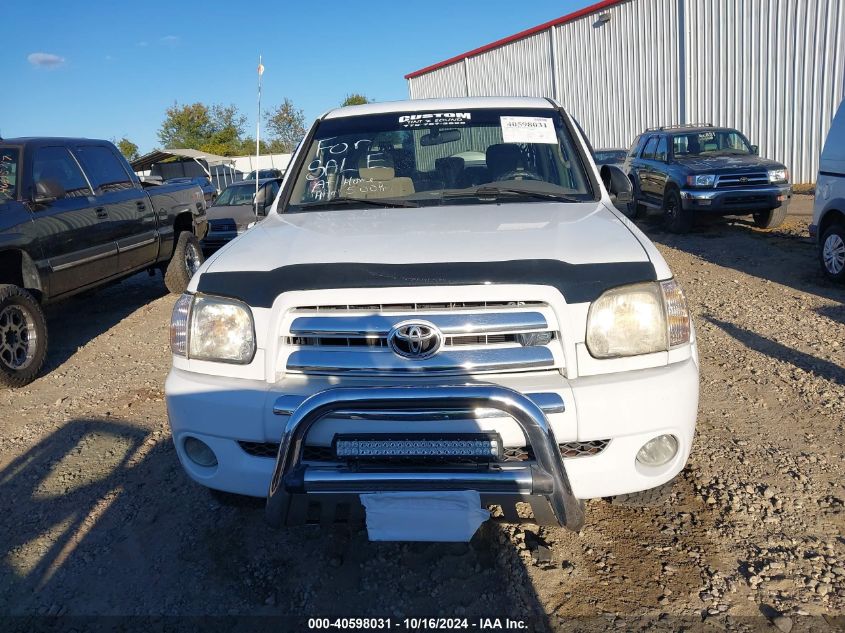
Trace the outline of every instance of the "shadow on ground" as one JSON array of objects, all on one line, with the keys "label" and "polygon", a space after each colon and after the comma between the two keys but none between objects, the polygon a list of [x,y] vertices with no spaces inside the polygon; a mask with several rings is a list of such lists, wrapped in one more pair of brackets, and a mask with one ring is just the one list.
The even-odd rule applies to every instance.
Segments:
[{"label": "shadow on ground", "polygon": [[116,325],[125,318],[143,306],[167,294],[161,275],[151,277],[144,272],[104,288],[80,294],[64,301],[49,305],[44,309],[48,324],[49,340],[48,353],[42,375],[49,373],[61,365],[77,351],[77,349]]},{"label": "shadow on ground", "polygon": [[763,231],[755,228],[752,222],[742,218],[716,218],[705,219],[697,223],[695,229],[688,234],[676,235],[663,230],[657,219],[649,218],[638,224],[654,242],[692,254],[707,262],[796,289],[802,292],[808,292],[841,303],[845,303],[845,286],[835,284],[824,277],[820,269],[815,242],[807,236],[779,230]]},{"label": "shadow on ground", "polygon": [[710,315],[705,315],[705,319],[718,327],[748,348],[769,356],[774,359],[787,362],[801,369],[840,385],[845,385],[845,368],[832,362],[818,358],[777,342],[731,323],[718,319]]},{"label": "shadow on ground", "polygon": [[369,543],[362,529],[307,527],[275,531],[264,525],[262,505],[223,506],[184,476],[167,433],[152,433],[121,420],[73,419],[0,470],[0,499],[10,500],[0,518],[0,614],[7,616],[54,615],[274,615],[399,616],[414,615],[519,616],[531,619],[536,630],[546,630],[545,617],[525,571],[502,569],[503,546],[497,526],[486,526],[470,544]]}]

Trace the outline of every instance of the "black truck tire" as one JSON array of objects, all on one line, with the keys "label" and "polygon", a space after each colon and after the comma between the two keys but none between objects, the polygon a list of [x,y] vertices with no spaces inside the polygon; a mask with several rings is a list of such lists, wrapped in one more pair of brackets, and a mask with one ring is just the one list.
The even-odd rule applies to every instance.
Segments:
[{"label": "black truck tire", "polygon": [[638,199],[641,195],[637,190],[637,186],[633,178],[629,178],[632,186],[632,200],[628,205],[626,210],[622,210],[622,213],[631,220],[643,218],[647,212],[647,207],[639,202]]},{"label": "black truck tire", "polygon": [[15,388],[24,386],[33,381],[41,369],[46,357],[48,340],[46,321],[40,305],[33,295],[24,289],[12,284],[1,284],[0,289],[0,384]]},{"label": "black truck tire", "polygon": [[753,214],[753,219],[756,226],[760,228],[770,229],[779,227],[785,219],[788,209],[787,205],[784,204],[772,210],[759,212]]},{"label": "black truck tire", "polygon": [[192,276],[204,261],[204,255],[199,241],[194,234],[188,231],[182,231],[178,236],[174,252],[164,275],[164,281],[167,288],[171,293],[180,294],[186,291]]},{"label": "black truck tire", "polygon": [[675,187],[668,189],[664,197],[663,206],[663,218],[666,229],[674,233],[687,233],[692,229],[694,222],[694,217],[692,211],[684,208],[680,193]]},{"label": "black truck tire", "polygon": [[819,260],[824,274],[831,280],[842,283],[845,282],[845,241],[845,225],[839,223],[835,223],[826,229],[822,235],[819,244]]}]

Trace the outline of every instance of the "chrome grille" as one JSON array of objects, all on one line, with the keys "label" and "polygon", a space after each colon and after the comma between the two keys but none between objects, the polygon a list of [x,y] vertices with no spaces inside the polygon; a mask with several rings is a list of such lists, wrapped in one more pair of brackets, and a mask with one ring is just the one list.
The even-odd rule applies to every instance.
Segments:
[{"label": "chrome grille", "polygon": [[741,187],[767,185],[770,184],[767,171],[758,173],[738,174],[725,174],[717,176],[716,185],[717,188]]},{"label": "chrome grille", "polygon": [[[543,302],[520,301],[496,302],[458,302],[366,305],[356,304],[300,307],[290,311],[281,335],[282,351],[281,371],[329,375],[383,375],[432,373],[449,374],[469,374],[551,369],[563,366],[561,349],[553,311]],[[442,334],[443,342],[436,354],[422,358],[410,358],[394,353],[387,339],[391,330],[404,322],[421,320],[433,326]]]},{"label": "chrome grille", "polygon": [[[387,347],[387,342],[385,337],[362,336],[358,337],[286,337],[285,343],[289,345],[304,346],[358,347]],[[516,334],[496,334],[494,335],[472,335],[448,336],[444,338],[444,346],[494,345],[508,343],[519,344]],[[551,340],[555,339],[555,333],[551,333]]]}]

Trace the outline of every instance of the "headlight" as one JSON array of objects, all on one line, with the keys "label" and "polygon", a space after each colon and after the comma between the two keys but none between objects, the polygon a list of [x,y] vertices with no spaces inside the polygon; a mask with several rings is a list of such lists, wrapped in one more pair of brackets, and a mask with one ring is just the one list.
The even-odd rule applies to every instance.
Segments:
[{"label": "headlight", "polygon": [[636,284],[613,289],[606,292],[590,306],[587,323],[586,344],[592,356],[596,358],[624,357],[663,351],[688,342],[690,338],[690,319],[684,296],[678,284],[673,279],[661,282]]},{"label": "headlight", "polygon": [[171,322],[171,349],[173,354],[195,359],[245,364],[251,362],[255,352],[255,337],[253,320],[249,307],[237,300],[199,295],[183,294],[175,305]]},{"label": "headlight", "polygon": [[694,187],[711,187],[714,185],[716,176],[711,174],[705,175],[692,175],[687,177],[687,185]]},{"label": "headlight", "polygon": [[788,170],[784,168],[782,169],[774,169],[768,171],[768,176],[770,183],[782,183],[788,181]]}]

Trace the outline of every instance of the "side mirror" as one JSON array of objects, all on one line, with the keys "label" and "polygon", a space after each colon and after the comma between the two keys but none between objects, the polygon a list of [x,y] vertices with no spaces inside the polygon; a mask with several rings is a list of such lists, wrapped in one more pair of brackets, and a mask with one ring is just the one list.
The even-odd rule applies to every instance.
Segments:
[{"label": "side mirror", "polygon": [[757,145],[751,145],[751,154],[757,156],[755,155],[759,155],[759,146]]},{"label": "side mirror", "polygon": [[615,205],[630,203],[633,199],[633,187],[631,182],[622,169],[615,165],[604,165],[601,169],[601,175],[603,183]]},{"label": "side mirror", "polygon": [[35,183],[34,189],[33,202],[37,204],[48,204],[58,199],[65,197],[66,193],[63,187],[57,182],[53,180],[40,180]]}]

